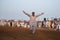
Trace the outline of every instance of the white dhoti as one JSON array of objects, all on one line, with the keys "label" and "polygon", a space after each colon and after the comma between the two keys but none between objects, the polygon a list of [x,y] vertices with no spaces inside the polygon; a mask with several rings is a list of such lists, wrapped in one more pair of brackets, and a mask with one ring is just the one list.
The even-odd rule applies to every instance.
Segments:
[{"label": "white dhoti", "polygon": [[35,23],[29,23],[30,27],[30,30],[32,30],[32,33],[36,33],[35,32],[37,26],[37,22],[33,22]]}]

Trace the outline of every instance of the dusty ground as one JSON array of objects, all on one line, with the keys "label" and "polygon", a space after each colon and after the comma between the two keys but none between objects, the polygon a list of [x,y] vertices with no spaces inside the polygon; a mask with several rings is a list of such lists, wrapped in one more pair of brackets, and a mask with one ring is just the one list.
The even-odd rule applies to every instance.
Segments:
[{"label": "dusty ground", "polygon": [[60,40],[60,32],[58,31],[50,31],[49,29],[49,31],[37,29],[35,34],[32,34],[29,30],[28,28],[24,28],[12,27],[5,26],[5,27],[0,26],[0,40]]}]

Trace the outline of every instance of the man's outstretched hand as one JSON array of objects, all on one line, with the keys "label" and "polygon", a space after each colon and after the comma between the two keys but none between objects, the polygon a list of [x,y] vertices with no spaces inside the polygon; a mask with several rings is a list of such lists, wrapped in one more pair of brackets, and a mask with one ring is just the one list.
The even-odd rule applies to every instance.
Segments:
[{"label": "man's outstretched hand", "polygon": [[43,13],[42,11],[41,15],[45,14]]},{"label": "man's outstretched hand", "polygon": [[25,13],[24,9],[23,12]]}]

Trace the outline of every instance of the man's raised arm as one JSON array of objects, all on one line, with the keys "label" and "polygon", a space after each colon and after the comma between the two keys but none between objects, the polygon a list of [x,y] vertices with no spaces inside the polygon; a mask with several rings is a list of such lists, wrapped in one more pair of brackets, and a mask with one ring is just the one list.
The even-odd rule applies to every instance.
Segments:
[{"label": "man's raised arm", "polygon": [[41,13],[41,14],[35,16],[38,17],[44,14],[45,13]]},{"label": "man's raised arm", "polygon": [[31,16],[29,14],[24,11],[22,12],[28,16]]}]

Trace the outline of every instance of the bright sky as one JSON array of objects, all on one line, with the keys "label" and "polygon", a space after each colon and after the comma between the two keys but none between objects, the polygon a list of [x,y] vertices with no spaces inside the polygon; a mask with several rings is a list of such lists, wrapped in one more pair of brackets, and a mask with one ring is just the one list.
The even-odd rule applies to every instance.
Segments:
[{"label": "bright sky", "polygon": [[0,0],[0,19],[16,19],[25,20],[29,20],[29,17],[25,15],[22,11],[24,10],[28,13],[29,13],[30,15],[33,10],[36,14],[37,15],[41,13],[42,12],[45,14],[41,16],[40,15],[40,20],[41,20],[46,17],[46,18],[55,17],[59,18],[60,16],[60,0]]}]

